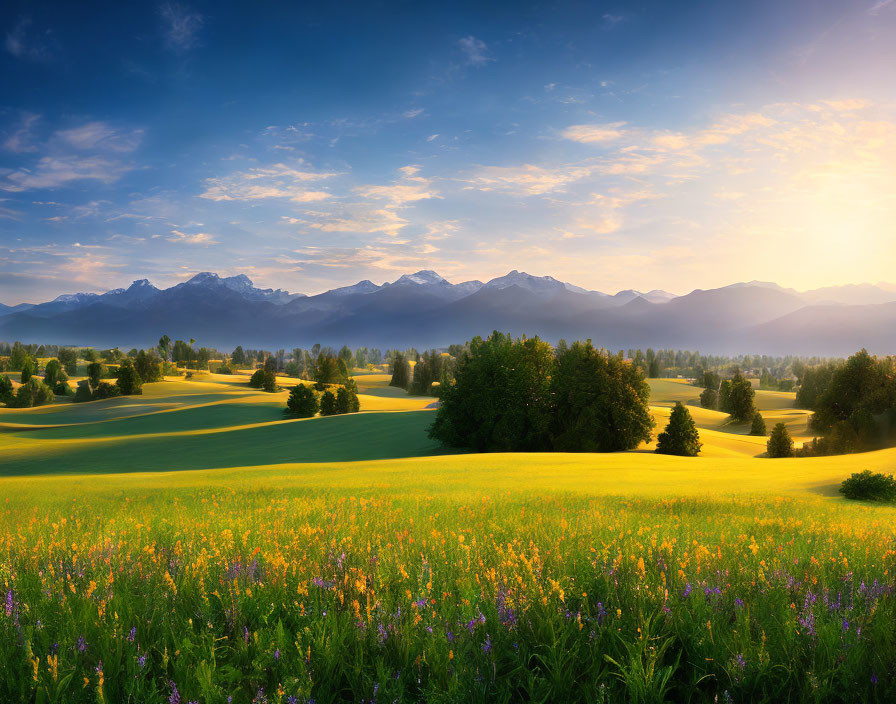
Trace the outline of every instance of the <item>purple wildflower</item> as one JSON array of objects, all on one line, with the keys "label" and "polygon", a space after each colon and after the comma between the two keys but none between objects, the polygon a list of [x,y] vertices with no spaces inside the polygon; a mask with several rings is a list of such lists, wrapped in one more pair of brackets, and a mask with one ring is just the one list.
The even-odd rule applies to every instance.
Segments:
[{"label": "purple wildflower", "polygon": [[130,642],[134,642],[136,637],[136,627],[132,627],[126,639]]},{"label": "purple wildflower", "polygon": [[483,644],[482,648],[483,652],[488,653],[491,651],[492,642],[491,639],[490,634],[487,634],[485,643]]},{"label": "purple wildflower", "polygon": [[6,604],[5,608],[7,617],[11,616],[13,609],[14,605],[14,601],[13,594],[12,590],[10,589],[7,594],[6,599]]},{"label": "purple wildflower", "polygon": [[280,656],[280,650],[281,649],[277,648],[274,653],[274,657],[275,661],[279,662]]},{"label": "purple wildflower", "polygon": [[734,602],[734,606],[739,609],[744,607],[744,603],[742,599],[738,598],[736,598]]},{"label": "purple wildflower", "polygon": [[171,693],[169,697],[169,704],[180,704],[181,698],[175,683],[173,681],[169,681],[169,688],[171,689]]},{"label": "purple wildflower", "polygon": [[87,644],[83,636],[79,636],[77,643],[77,651],[84,653],[87,649]]},{"label": "purple wildflower", "polygon": [[137,659],[137,663],[139,668],[142,669],[144,668],[146,661],[146,656],[145,654],[141,654]]},{"label": "purple wildflower", "polygon": [[682,595],[683,597],[687,597],[691,594],[692,588],[689,582],[688,581]]}]

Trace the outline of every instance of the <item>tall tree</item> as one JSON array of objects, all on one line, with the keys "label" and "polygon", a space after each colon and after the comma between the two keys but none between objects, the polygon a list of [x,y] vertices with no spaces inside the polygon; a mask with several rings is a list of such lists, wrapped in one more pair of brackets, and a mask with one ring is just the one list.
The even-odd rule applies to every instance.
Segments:
[{"label": "tall tree", "polygon": [[767,453],[770,458],[777,458],[792,457],[794,454],[794,443],[784,423],[777,423],[774,428],[767,443]]},{"label": "tall tree", "polygon": [[554,450],[563,451],[588,452],[605,452],[632,449],[642,442],[650,440],[653,423],[648,406],[650,389],[640,369],[615,355],[594,348],[590,341],[573,343],[566,352],[558,353],[551,381],[551,432]]},{"label": "tall tree", "polygon": [[670,415],[670,419],[664,431],[659,434],[656,453],[692,457],[697,456],[702,446],[697,428],[691,415],[686,407],[680,401],[676,403]]},{"label": "tall tree", "polygon": [[392,366],[393,367],[392,376],[389,385],[395,387],[407,390],[410,386],[411,378],[410,366],[404,355],[400,352],[396,352]]},{"label": "tall tree", "polygon": [[142,385],[143,381],[137,371],[132,361],[128,359],[121,361],[116,374],[117,380],[117,385],[122,395],[137,395],[142,394]]},{"label": "tall tree", "polygon": [[287,401],[287,412],[296,417],[301,418],[307,418],[315,416],[320,409],[320,405],[317,396],[311,388],[303,384],[297,384],[291,391]]},{"label": "tall tree", "polygon": [[496,331],[486,341],[477,336],[471,341],[469,353],[458,360],[455,382],[441,397],[441,404],[429,435],[447,446],[465,447],[482,451],[535,451],[547,449],[549,441],[551,371],[554,361],[553,351],[549,345],[537,338],[516,340]]}]

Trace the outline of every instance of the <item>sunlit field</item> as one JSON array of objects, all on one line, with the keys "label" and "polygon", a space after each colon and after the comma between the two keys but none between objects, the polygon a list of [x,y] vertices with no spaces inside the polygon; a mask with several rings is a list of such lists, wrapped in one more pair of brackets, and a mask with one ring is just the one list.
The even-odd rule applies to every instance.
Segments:
[{"label": "sunlit field", "polygon": [[[698,389],[676,380],[652,380],[651,405],[660,427],[675,400],[689,403],[705,446],[699,458],[660,456],[646,450],[609,454],[447,454],[426,436],[432,399],[395,393],[382,375],[357,376],[363,413],[305,420],[284,419],[285,392],[271,395],[248,389],[243,378],[198,377],[145,385],[143,396],[0,412],[0,588],[0,701],[204,703],[372,701],[780,701],[784,691],[791,701],[892,701],[896,695],[896,509],[845,502],[835,489],[853,470],[893,471],[896,450],[822,458],[771,460],[761,457],[766,439],[747,436],[748,427],[727,425],[727,416],[695,407]],[[757,392],[756,403],[769,422],[786,421],[798,442],[805,437],[807,413],[793,408],[793,394]]]}]

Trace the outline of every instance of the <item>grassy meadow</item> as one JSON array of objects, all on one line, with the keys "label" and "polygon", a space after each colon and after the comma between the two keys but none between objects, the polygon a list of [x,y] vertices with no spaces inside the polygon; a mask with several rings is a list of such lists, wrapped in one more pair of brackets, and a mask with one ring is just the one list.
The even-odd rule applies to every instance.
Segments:
[{"label": "grassy meadow", "polygon": [[[726,415],[694,407],[699,390],[678,380],[651,380],[651,406],[660,430],[676,400],[689,404],[705,445],[698,459],[655,455],[648,444],[632,452],[608,454],[448,454],[426,436],[432,398],[415,398],[387,386],[388,376],[358,375],[362,414],[301,420],[284,419],[285,392],[265,395],[247,387],[245,377],[206,375],[145,385],[143,396],[0,412],[0,701],[177,703],[466,701],[704,702],[825,701],[889,702],[896,698],[896,509],[846,502],[835,493],[841,479],[860,469],[893,472],[896,450],[832,457],[771,460],[762,457],[766,439],[749,437],[747,425],[730,425]],[[808,413],[793,408],[793,394],[758,391],[755,400],[769,426],[784,421],[798,442],[807,438]]]}]

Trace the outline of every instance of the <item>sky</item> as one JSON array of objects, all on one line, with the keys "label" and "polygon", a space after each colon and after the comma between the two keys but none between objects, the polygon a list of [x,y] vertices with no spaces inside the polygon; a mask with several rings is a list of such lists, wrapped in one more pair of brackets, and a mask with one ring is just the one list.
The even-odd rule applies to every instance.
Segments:
[{"label": "sky", "polygon": [[664,289],[676,293],[758,279],[797,289],[896,279],[896,0],[701,2],[366,2],[360,3],[50,2],[8,0],[0,5],[0,303],[38,302],[76,291],[102,292],[146,277],[159,287],[174,285],[200,271],[248,275],[257,285],[310,294],[369,278],[378,284],[421,269],[433,269],[453,282],[494,278],[514,268],[602,291]]}]

